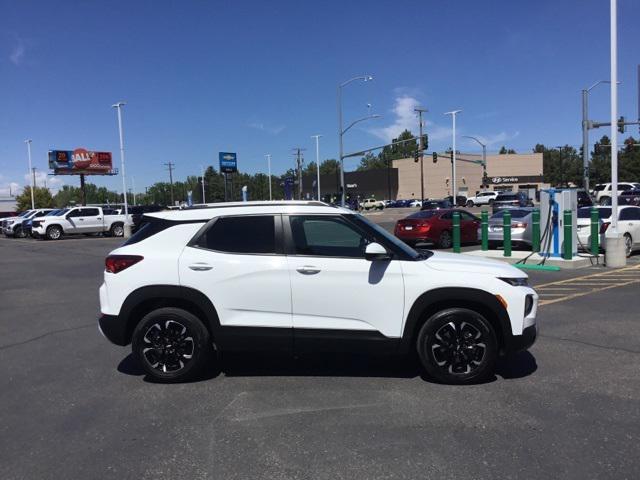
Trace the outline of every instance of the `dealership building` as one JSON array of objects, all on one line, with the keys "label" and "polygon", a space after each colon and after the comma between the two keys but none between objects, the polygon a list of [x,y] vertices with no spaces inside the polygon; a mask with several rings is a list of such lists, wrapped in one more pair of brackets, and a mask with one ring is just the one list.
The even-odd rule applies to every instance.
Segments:
[{"label": "dealership building", "polygon": [[[456,174],[458,195],[473,196],[477,191],[484,190],[502,191],[507,190],[539,190],[548,186],[544,182],[542,153],[520,154],[503,154],[487,155],[487,186],[483,188],[483,178],[484,170],[481,164],[482,156],[458,153],[456,157]],[[345,172],[346,189],[349,196],[362,199],[372,197],[379,199],[419,199],[421,195],[421,181],[420,162],[411,157],[392,161],[388,168],[361,171]],[[440,198],[451,195],[452,166],[449,153],[441,153],[434,164],[432,155],[425,155],[423,163],[425,198]],[[326,196],[337,196],[340,189],[340,178],[338,173],[332,175],[322,175],[320,179],[322,197],[326,201],[332,201]],[[314,195],[316,184],[316,177],[311,175],[303,177],[303,196],[310,198]]]}]

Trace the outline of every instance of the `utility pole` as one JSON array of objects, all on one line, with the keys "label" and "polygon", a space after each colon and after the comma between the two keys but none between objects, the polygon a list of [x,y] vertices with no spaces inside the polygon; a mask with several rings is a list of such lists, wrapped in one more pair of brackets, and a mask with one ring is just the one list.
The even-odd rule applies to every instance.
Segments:
[{"label": "utility pole", "polygon": [[425,200],[424,181],[424,166],[423,168],[424,160],[424,151],[425,147],[423,139],[423,126],[422,113],[429,111],[424,108],[418,107],[413,110],[418,113],[419,117],[419,134],[420,138],[419,143],[420,154],[421,192],[421,202]]},{"label": "utility pole", "polygon": [[302,151],[307,150],[299,147],[293,148],[296,159],[296,164],[298,176],[298,194],[299,200],[302,200],[303,187],[302,182],[302,165],[304,162],[302,155]]},{"label": "utility pole", "polygon": [[[29,170],[31,173],[32,169],[31,146],[32,140],[28,139],[24,141],[27,145]],[[30,189],[31,193],[31,198],[32,210],[35,209],[34,191],[35,183],[35,176],[33,176],[32,184]]]},{"label": "utility pole", "polygon": [[317,185],[317,200],[319,201],[321,200],[320,179],[320,167],[319,144],[319,138],[323,136],[319,134],[315,135],[314,135],[310,138],[315,138],[316,142],[316,157]]},{"label": "utility pole", "polygon": [[267,159],[268,167],[268,182],[269,198],[270,202],[272,199],[272,190],[271,161],[271,154],[266,154],[265,157]]},{"label": "utility pole", "polygon": [[171,205],[175,205],[174,200],[173,181],[172,174],[174,167],[175,169],[175,164],[171,162],[164,163],[164,165],[168,168],[170,179],[170,189],[171,201]]}]

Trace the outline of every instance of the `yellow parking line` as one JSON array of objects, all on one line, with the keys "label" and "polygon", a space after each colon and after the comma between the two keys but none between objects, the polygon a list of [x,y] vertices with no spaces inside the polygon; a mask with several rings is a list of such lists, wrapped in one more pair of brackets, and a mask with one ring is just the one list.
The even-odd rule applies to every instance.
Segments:
[{"label": "yellow parking line", "polygon": [[640,265],[636,265],[638,266],[625,267],[614,272],[601,272],[588,275],[561,280],[535,286],[534,288],[538,289],[553,285],[561,285],[569,283],[574,282],[578,280],[596,277],[600,277],[609,274],[627,272],[632,271],[630,272],[640,271]]},{"label": "yellow parking line", "polygon": [[633,284],[640,283],[640,279],[621,283],[617,283],[612,285],[608,285],[601,288],[596,288],[585,291],[574,293],[561,298],[546,300],[541,300],[539,303],[540,306],[547,305],[583,296],[590,294],[599,292],[614,288]]}]

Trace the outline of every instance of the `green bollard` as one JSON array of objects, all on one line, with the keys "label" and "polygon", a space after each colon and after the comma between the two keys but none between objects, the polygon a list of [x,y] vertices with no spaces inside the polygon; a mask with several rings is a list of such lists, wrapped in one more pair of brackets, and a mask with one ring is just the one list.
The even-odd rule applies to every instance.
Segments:
[{"label": "green bollard", "polygon": [[460,248],[460,212],[454,212],[452,218],[453,216],[453,253],[460,253],[461,249]]},{"label": "green bollard", "polygon": [[512,248],[511,241],[511,214],[508,210],[504,210],[503,219],[503,256],[507,257],[511,257]]},{"label": "green bollard", "polygon": [[481,213],[481,247],[482,251],[488,251],[488,213],[485,209]]},{"label": "green bollard", "polygon": [[590,212],[590,244],[591,254],[595,256],[599,256],[599,214],[598,209],[592,208]]},{"label": "green bollard", "polygon": [[540,252],[540,209],[535,209],[532,213],[532,252]]},{"label": "green bollard", "polygon": [[571,210],[565,210],[563,213],[564,231],[563,254],[563,260],[572,260],[572,252],[573,242],[571,237],[572,223],[572,214]]}]

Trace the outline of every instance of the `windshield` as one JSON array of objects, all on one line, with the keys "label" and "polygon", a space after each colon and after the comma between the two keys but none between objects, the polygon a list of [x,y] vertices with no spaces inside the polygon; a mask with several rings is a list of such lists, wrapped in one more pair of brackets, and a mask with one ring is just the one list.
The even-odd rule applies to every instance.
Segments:
[{"label": "windshield", "polygon": [[34,211],[30,210],[28,210],[17,216],[19,217],[26,218]]},{"label": "windshield", "polygon": [[388,242],[392,244],[399,249],[401,249],[406,255],[415,260],[429,256],[433,253],[429,252],[425,255],[417,252],[402,241],[378,225],[372,222],[365,217],[359,214],[352,217],[356,222],[365,224],[369,228],[373,229],[376,233],[378,235],[382,237]]},{"label": "windshield", "polygon": [[57,209],[55,210],[53,210],[45,215],[46,216],[56,216],[60,214],[60,213],[64,211],[65,210]]},{"label": "windshield", "polygon": [[599,184],[595,186],[594,191],[601,191],[605,189],[605,185],[603,184]]},{"label": "windshield", "polygon": [[509,201],[516,200],[518,199],[517,195],[513,194],[509,194],[511,195],[499,195],[496,197],[496,201]]},{"label": "windshield", "polygon": [[[611,217],[611,207],[606,207],[597,209],[599,214],[599,219],[603,219]],[[584,207],[579,209],[578,210],[578,218],[590,218],[591,207]]]}]

